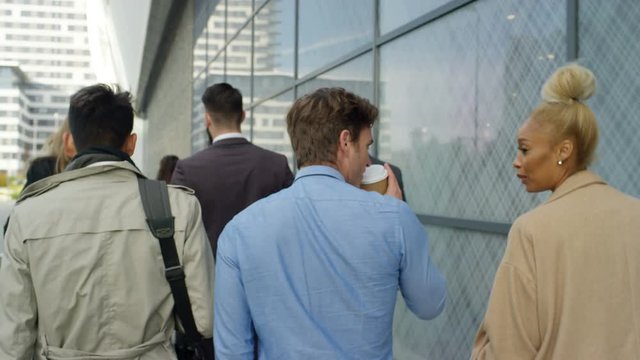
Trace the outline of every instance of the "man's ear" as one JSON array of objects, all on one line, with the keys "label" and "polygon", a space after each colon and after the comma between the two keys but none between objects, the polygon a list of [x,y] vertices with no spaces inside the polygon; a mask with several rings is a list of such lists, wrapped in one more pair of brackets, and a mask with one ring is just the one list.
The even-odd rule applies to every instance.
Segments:
[{"label": "man's ear", "polygon": [[345,129],[343,130],[342,130],[339,136],[338,149],[338,151],[346,151],[351,144],[351,135],[349,130]]},{"label": "man's ear", "polygon": [[241,118],[240,123],[241,123],[245,120],[246,116],[246,112],[243,110],[241,113]]},{"label": "man's ear", "polygon": [[77,153],[77,152],[73,138],[70,132],[69,131],[65,131],[62,135],[63,141],[63,153],[69,158],[73,158]]},{"label": "man's ear", "polygon": [[122,148],[122,150],[130,156],[132,156],[135,150],[137,139],[137,134],[135,133],[131,133],[133,134],[128,135]]},{"label": "man's ear", "polygon": [[208,130],[213,124],[213,122],[210,114],[209,114],[206,110],[204,114],[205,116],[205,126]]}]

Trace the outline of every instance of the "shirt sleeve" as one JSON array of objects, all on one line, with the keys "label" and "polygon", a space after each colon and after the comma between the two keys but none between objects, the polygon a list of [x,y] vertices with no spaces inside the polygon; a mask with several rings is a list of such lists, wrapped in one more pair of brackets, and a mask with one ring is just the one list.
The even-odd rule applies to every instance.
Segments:
[{"label": "shirt sleeve", "polygon": [[237,260],[236,246],[239,236],[232,223],[226,226],[218,240],[217,261],[216,266],[217,280],[215,286],[215,292],[225,295],[215,298],[214,336],[216,359],[227,360],[245,359],[249,360],[253,359],[254,342],[252,322]]},{"label": "shirt sleeve", "polygon": [[526,236],[522,226],[517,221],[511,229],[504,257],[497,271],[484,319],[476,336],[471,359],[534,359],[541,342],[538,322],[536,289],[531,245]]},{"label": "shirt sleeve", "polygon": [[0,358],[23,360],[32,359],[37,335],[37,310],[36,299],[30,272],[28,258],[19,227],[14,214],[9,223],[8,231],[5,235],[5,242],[4,257],[0,266]]},{"label": "shirt sleeve", "polygon": [[431,259],[427,235],[422,225],[406,204],[402,202],[400,210],[400,228],[402,244],[400,275],[400,289],[408,308],[419,318],[427,320],[435,318],[443,311],[447,297],[446,280]]},{"label": "shirt sleeve", "polygon": [[185,240],[183,254],[183,265],[185,273],[185,280],[195,322],[199,332],[206,338],[211,338],[213,331],[213,307],[214,295],[213,291],[214,277],[214,261],[212,252],[202,220],[201,215],[200,206],[195,197],[190,196],[189,206],[191,206],[189,213],[188,226],[185,232]]}]

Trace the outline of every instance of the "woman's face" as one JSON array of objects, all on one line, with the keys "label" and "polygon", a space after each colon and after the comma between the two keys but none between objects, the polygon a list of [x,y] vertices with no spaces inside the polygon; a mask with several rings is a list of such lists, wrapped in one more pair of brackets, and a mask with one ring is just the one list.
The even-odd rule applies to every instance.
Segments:
[{"label": "woman's face", "polygon": [[551,132],[547,128],[535,121],[528,119],[519,129],[517,138],[518,150],[513,165],[517,171],[517,175],[521,180],[528,192],[539,192],[549,190],[553,191],[564,179],[562,166],[557,164],[560,159],[560,155]]}]

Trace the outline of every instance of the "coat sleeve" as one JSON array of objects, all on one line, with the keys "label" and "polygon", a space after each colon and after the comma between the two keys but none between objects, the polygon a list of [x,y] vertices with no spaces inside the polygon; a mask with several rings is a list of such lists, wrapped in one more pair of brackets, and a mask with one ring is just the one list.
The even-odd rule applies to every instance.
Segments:
[{"label": "coat sleeve", "polygon": [[195,197],[190,196],[189,207],[190,205],[188,224],[185,234],[185,240],[183,254],[183,264],[186,280],[186,284],[194,318],[199,332],[206,338],[211,338],[213,331],[213,305],[214,261],[212,252],[202,220],[201,215],[200,206]]},{"label": "coat sleeve", "polygon": [[37,310],[36,299],[29,267],[29,261],[25,245],[22,238],[19,226],[15,214],[9,222],[8,230],[5,236],[5,242],[4,257],[0,266],[0,359],[12,359],[23,360],[32,359],[37,335]]},{"label": "coat sleeve", "polygon": [[400,222],[400,227],[402,243],[402,248],[400,272],[400,288],[407,307],[418,317],[425,320],[432,319],[439,315],[444,309],[447,296],[446,280],[433,262],[430,255],[428,239],[423,227],[417,218],[411,211],[406,203],[401,203]]},{"label": "coat sleeve", "polygon": [[223,231],[219,239],[218,246],[216,269],[218,276],[215,286],[215,291],[225,294],[223,296],[216,298],[215,305],[214,335],[216,359],[227,360],[253,360],[254,343],[252,319],[250,314],[247,297],[245,293],[237,260],[236,244],[238,243],[238,235],[232,221]]},{"label": "coat sleeve", "polygon": [[497,271],[484,319],[476,336],[471,359],[534,359],[540,346],[541,338],[538,323],[538,318],[535,273],[535,265],[531,237],[527,235],[521,222],[516,221],[510,232],[504,257]]}]

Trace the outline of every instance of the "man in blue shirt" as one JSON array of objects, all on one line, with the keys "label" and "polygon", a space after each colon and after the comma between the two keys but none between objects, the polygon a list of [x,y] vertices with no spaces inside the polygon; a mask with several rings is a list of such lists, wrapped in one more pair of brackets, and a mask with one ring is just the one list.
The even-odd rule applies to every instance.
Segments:
[{"label": "man in blue shirt", "polygon": [[359,189],[365,167],[370,163],[367,149],[373,143],[371,129],[379,111],[366,100],[339,88],[325,88],[306,95],[296,101],[287,115],[287,127],[300,169],[292,186],[255,203],[235,217],[225,228],[219,239],[216,268],[214,334],[216,359],[253,359],[254,341],[258,341],[260,359],[392,359],[392,323],[397,290],[401,291],[408,307],[421,319],[432,319],[442,312],[446,298],[446,281],[430,259],[427,237],[422,226],[407,204],[401,201],[402,194],[389,165],[389,187],[385,196]]}]

